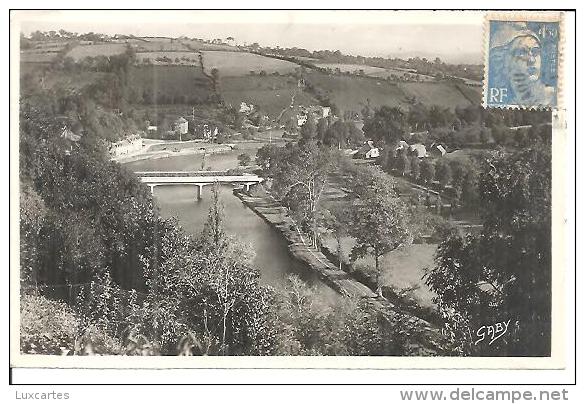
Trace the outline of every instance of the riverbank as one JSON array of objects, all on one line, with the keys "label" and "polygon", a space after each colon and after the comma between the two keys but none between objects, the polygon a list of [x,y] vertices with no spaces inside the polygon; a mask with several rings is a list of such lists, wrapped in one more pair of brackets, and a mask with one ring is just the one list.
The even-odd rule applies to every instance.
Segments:
[{"label": "riverbank", "polygon": [[341,295],[366,301],[373,309],[380,313],[393,324],[400,323],[400,327],[414,331],[413,335],[417,335],[418,348],[422,354],[431,355],[437,355],[443,351],[444,341],[439,328],[399,308],[384,298],[379,297],[368,287],[358,281],[329,261],[323,253],[309,245],[297,230],[294,222],[286,213],[286,209],[269,197],[253,197],[238,191],[233,192],[243,203],[280,233],[287,242],[290,255],[318,275],[323,282]]},{"label": "riverbank", "polygon": [[151,146],[148,149],[132,155],[126,155],[114,158],[111,159],[122,164],[144,160],[157,159],[193,155],[200,155],[204,154],[206,155],[230,152],[234,149],[233,145],[209,144],[196,144],[193,148],[183,148],[179,150],[174,150],[172,149],[173,145],[171,143],[168,147],[172,150],[157,150],[150,151]]}]

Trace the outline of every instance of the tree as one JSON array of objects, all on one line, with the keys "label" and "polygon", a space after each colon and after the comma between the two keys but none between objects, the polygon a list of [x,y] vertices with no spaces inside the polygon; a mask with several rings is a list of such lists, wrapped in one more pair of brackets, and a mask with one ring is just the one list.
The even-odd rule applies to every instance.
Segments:
[{"label": "tree", "polygon": [[214,93],[217,94],[219,93],[219,84],[220,74],[219,69],[215,68],[214,67],[211,71],[211,76],[213,88]]},{"label": "tree", "polygon": [[314,141],[297,145],[289,144],[281,151],[278,161],[274,161],[276,165],[272,188],[276,196],[280,198],[289,209],[301,227],[312,233],[312,241],[316,244],[317,232],[317,215],[318,205],[328,180],[328,175],[335,163],[334,154],[329,148],[318,146]]},{"label": "tree", "polygon": [[[439,245],[435,267],[426,274],[426,283],[438,295],[436,302],[448,312],[457,314],[463,321],[467,344],[461,352],[466,354],[550,356],[551,283],[551,156],[549,147],[539,147],[522,151],[509,156],[502,155],[492,160],[480,176],[480,201],[484,219],[482,234],[465,236],[453,235]],[[469,343],[474,337],[471,333],[483,324],[495,323],[505,318],[511,320],[510,329],[502,338],[492,345],[477,345]]]},{"label": "tree", "polygon": [[396,167],[399,172],[401,172],[401,175],[404,176],[411,171],[411,161],[406,152],[401,152],[397,155],[396,160],[397,160]]},{"label": "tree", "polygon": [[430,184],[435,178],[435,166],[432,160],[425,158],[422,162],[420,166],[420,177],[422,181],[426,184]]},{"label": "tree", "polygon": [[511,144],[513,140],[513,131],[506,127],[501,125],[492,127],[492,136],[496,144],[504,146]]},{"label": "tree", "polygon": [[415,180],[418,180],[420,176],[420,160],[416,154],[412,154],[410,157],[410,173],[411,177]]},{"label": "tree", "polygon": [[355,190],[359,197],[352,207],[352,221],[348,231],[355,239],[356,243],[352,249],[351,254],[352,261],[369,254],[373,256],[375,262],[377,294],[382,295],[380,259],[387,253],[408,245],[412,240],[407,219],[407,210],[395,191],[395,184],[389,177],[378,169],[369,168],[360,172],[357,179],[358,186]]},{"label": "tree", "polygon": [[258,149],[256,153],[256,157],[255,161],[262,171],[262,175],[268,178],[272,178],[276,172],[279,153],[280,155],[281,148],[273,144],[266,144]]},{"label": "tree", "polygon": [[323,143],[330,146],[335,146],[339,149],[341,149],[341,146],[346,144],[349,137],[348,128],[345,122],[340,120],[336,120],[332,125],[330,125],[326,132]]},{"label": "tree", "polygon": [[224,218],[223,205],[219,198],[219,184],[215,183],[212,188],[212,194],[213,196],[212,203],[209,210],[208,219],[204,226],[202,237],[205,243],[210,245],[215,251],[222,251],[226,246],[225,244],[226,236],[223,224]]},{"label": "tree", "polygon": [[326,209],[321,212],[321,223],[324,225],[328,232],[334,236],[337,244],[337,256],[340,270],[342,268],[343,257],[342,255],[343,251],[342,240],[348,233],[348,223],[349,211],[342,206],[337,206],[329,209]]},{"label": "tree", "polygon": [[385,144],[391,147],[395,147],[400,140],[403,139],[408,131],[408,126],[406,116],[399,108],[395,107],[382,106],[370,117],[365,118],[363,130],[366,136],[367,137],[376,141],[385,142]]},{"label": "tree", "polygon": [[464,204],[469,207],[477,204],[479,197],[478,186],[479,174],[477,169],[474,165],[470,165],[461,185],[461,199]]},{"label": "tree", "polygon": [[249,165],[251,161],[251,157],[249,154],[245,153],[242,153],[238,155],[239,166],[247,166]]},{"label": "tree", "polygon": [[451,182],[452,176],[451,167],[448,162],[443,159],[438,159],[436,166],[436,175],[437,179],[440,183],[443,188],[447,186]]},{"label": "tree", "polygon": [[411,106],[408,115],[408,123],[413,127],[415,131],[427,128],[430,124],[428,108],[424,104],[420,103],[416,103]]},{"label": "tree", "polygon": [[308,114],[306,122],[304,124],[301,128],[301,138],[299,141],[301,144],[311,142],[316,138],[317,134],[317,129],[314,118],[312,114]]},{"label": "tree", "polygon": [[318,120],[316,132],[317,130],[317,137],[319,141],[324,142],[325,137],[327,131],[329,127],[329,120],[326,118],[321,118]]}]

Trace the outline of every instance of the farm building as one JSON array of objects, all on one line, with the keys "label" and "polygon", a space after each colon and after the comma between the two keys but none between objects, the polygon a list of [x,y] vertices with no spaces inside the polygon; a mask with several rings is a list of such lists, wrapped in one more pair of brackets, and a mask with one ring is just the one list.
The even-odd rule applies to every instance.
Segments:
[{"label": "farm building", "polygon": [[418,143],[416,144],[410,145],[410,152],[414,154],[419,158],[423,158],[428,156],[426,148],[423,144]]},{"label": "farm building", "polygon": [[373,145],[373,141],[369,140],[354,154],[354,158],[367,159],[373,159],[379,157],[380,153],[379,148],[378,148]]}]

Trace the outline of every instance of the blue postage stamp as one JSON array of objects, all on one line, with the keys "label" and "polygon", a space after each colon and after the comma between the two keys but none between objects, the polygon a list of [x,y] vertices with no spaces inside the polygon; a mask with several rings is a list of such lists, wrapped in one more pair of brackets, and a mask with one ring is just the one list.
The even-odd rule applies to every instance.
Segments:
[{"label": "blue postage stamp", "polygon": [[486,71],[487,75],[484,79],[484,107],[555,108],[559,106],[560,90],[559,78],[561,42],[561,21],[560,16],[556,21],[548,19],[544,21],[531,20],[517,21],[490,19],[487,28],[489,37],[487,46]]}]

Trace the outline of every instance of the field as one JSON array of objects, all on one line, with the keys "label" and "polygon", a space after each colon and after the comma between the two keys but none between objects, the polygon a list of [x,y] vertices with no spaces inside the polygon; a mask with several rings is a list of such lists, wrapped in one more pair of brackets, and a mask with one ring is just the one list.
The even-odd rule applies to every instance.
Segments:
[{"label": "field", "polygon": [[290,106],[292,95],[296,93],[295,100],[295,105],[317,105],[318,101],[305,92],[298,91],[296,79],[290,77],[274,76],[258,77],[260,76],[249,76],[247,77],[225,77],[221,78],[221,92],[226,103],[238,107],[242,101],[256,105],[265,113],[269,114],[272,118],[276,118],[282,110]]},{"label": "field", "polygon": [[268,74],[276,72],[283,74],[294,72],[295,69],[299,67],[297,64],[291,62],[244,52],[208,51],[202,51],[204,68],[208,75],[212,69],[217,68],[221,77],[247,76],[252,71],[259,73],[263,70]]},{"label": "field", "polygon": [[[481,86],[474,85],[476,86],[470,86],[462,84],[457,83],[454,84],[461,93],[473,104],[477,104],[481,103],[482,90]],[[470,81],[468,81],[474,83],[476,82]]]},{"label": "field", "polygon": [[342,72],[356,73],[363,69],[365,75],[371,75],[375,73],[381,73],[386,70],[382,68],[363,65],[353,64],[331,63],[314,63],[315,66],[323,68],[330,69],[334,71],[338,69]]},{"label": "field", "polygon": [[47,63],[51,62],[59,55],[59,51],[52,51],[41,49],[37,50],[28,50],[20,52],[20,63]]},{"label": "field", "polygon": [[233,46],[218,44],[211,44],[198,40],[193,40],[190,39],[186,40],[181,40],[181,43],[189,49],[196,51],[222,51],[235,52],[239,50]]},{"label": "field", "polygon": [[462,84],[453,82],[390,82],[369,77],[330,75],[313,71],[306,75],[306,81],[329,96],[332,101],[342,110],[360,111],[368,101],[374,108],[382,105],[397,106],[408,106],[408,100],[414,97],[418,101],[428,105],[437,105],[454,110],[458,106],[466,106],[472,104],[478,104],[480,100],[480,88],[466,86]]},{"label": "field", "polygon": [[437,83],[400,83],[399,86],[405,93],[415,97],[419,101],[427,105],[438,105],[453,109],[457,106],[465,107],[471,104],[469,98],[474,92],[477,93],[478,101],[480,94],[477,88],[469,88],[469,94],[463,94],[456,83],[439,82]]},{"label": "field", "polygon": [[363,75],[385,79],[394,76],[401,79],[408,75],[417,75],[420,81],[435,81],[434,77],[422,74],[419,74],[414,71],[404,69],[384,68],[365,65],[355,64],[329,63],[314,63],[315,66],[322,68],[327,68],[334,71],[338,69],[343,73],[349,73],[358,74],[363,70]]},{"label": "field", "polygon": [[341,76],[329,75],[317,72],[309,72],[304,80],[312,85],[327,94],[333,102],[343,111],[354,111],[359,112],[367,104],[368,100],[373,107],[378,107],[382,105],[398,106],[406,103],[406,95],[396,84],[388,82],[384,80],[377,80],[365,77],[349,76]]},{"label": "field", "polygon": [[[188,51],[155,51],[153,52],[140,52],[136,54],[137,63],[142,64],[165,65],[181,65],[190,66],[199,65],[199,53]],[[155,59],[159,58],[165,58],[163,57],[169,58],[172,62],[158,61]],[[148,62],[144,61],[148,58]]]},{"label": "field", "polygon": [[188,104],[205,102],[212,93],[211,84],[208,78],[204,76],[200,68],[195,66],[142,66],[133,68],[130,75],[131,87],[142,100],[136,100],[148,103],[157,102],[161,104],[173,103]]},{"label": "field", "polygon": [[23,63],[21,66],[21,93],[24,95],[38,91],[39,87],[46,89],[60,88],[67,91],[76,92],[85,88],[95,83],[102,78],[108,75],[108,73],[86,71],[76,72],[65,72],[58,70],[47,69],[35,63]]},{"label": "field", "polygon": [[126,49],[126,44],[116,43],[108,43],[104,44],[84,45],[75,46],[66,56],[72,58],[76,61],[82,60],[87,57],[106,56],[110,56],[124,53]]},{"label": "field", "polygon": [[178,40],[172,40],[172,41],[168,38],[148,38],[144,41],[136,42],[133,45],[137,52],[171,51],[189,51],[188,47]]},{"label": "field", "polygon": [[410,79],[414,76],[417,81],[428,82],[437,80],[433,77],[428,75],[416,73],[416,71],[410,71],[403,69],[397,69],[389,68],[387,69],[383,69],[380,71],[376,71],[368,75],[373,77],[386,78],[395,76],[400,79]]},{"label": "field", "polygon": [[[381,266],[382,272],[381,281],[383,286],[389,286],[397,291],[407,289],[412,289],[412,295],[419,305],[426,307],[433,307],[432,299],[435,295],[424,282],[423,277],[425,268],[432,267],[437,244],[413,244],[401,250],[396,250],[385,255],[381,260]],[[368,273],[373,273],[375,266],[374,260],[371,256],[367,256],[359,259],[353,264],[355,269]],[[349,262],[349,254],[354,244],[354,240],[348,237],[342,238],[342,256],[344,262]],[[324,243],[330,251],[337,252],[337,242],[331,237],[325,237]]]}]

